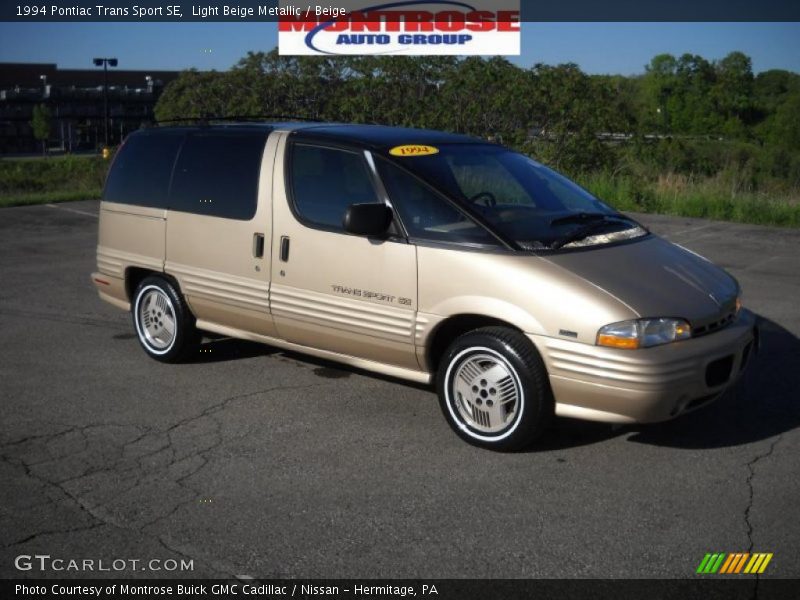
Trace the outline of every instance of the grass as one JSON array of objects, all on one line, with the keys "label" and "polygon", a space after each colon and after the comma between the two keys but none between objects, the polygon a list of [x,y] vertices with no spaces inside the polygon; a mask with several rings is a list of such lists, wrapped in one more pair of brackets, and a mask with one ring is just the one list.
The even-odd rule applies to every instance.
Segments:
[{"label": "grass", "polygon": [[696,180],[689,177],[672,174],[662,175],[656,179],[642,180],[627,176],[615,176],[600,173],[581,176],[577,180],[594,194],[618,210],[654,213],[784,227],[800,227],[800,190],[777,189],[770,191],[740,190],[722,177],[703,178]]},{"label": "grass", "polygon": [[8,159],[0,160],[0,207],[60,202],[96,198],[100,196],[109,161],[97,156],[68,156],[42,158]]},{"label": "grass", "polygon": [[24,193],[5,195],[0,195],[0,208],[5,207],[19,206],[65,202],[94,199],[99,198],[102,192],[102,188],[97,188],[80,191],[56,191]]}]

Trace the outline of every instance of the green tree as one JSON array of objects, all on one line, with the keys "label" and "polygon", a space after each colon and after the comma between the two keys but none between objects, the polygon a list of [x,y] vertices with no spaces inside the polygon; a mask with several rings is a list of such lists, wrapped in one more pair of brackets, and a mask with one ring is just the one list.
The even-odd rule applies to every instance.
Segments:
[{"label": "green tree", "polygon": [[717,133],[722,127],[722,121],[714,104],[711,94],[716,81],[716,73],[713,64],[700,56],[684,53],[678,60],[676,75],[676,87],[670,100],[669,109],[674,133],[690,134]]},{"label": "green tree", "polygon": [[745,125],[750,124],[754,118],[753,77],[751,59],[747,56],[740,52],[732,52],[715,64],[716,80],[711,96],[715,102],[720,117],[724,119],[726,132],[737,137],[746,137]]},{"label": "green tree", "polygon": [[642,95],[644,99],[642,103],[644,110],[640,115],[641,122],[645,129],[667,132],[671,130],[669,105],[673,94],[677,87],[677,61],[672,54],[659,54],[653,58],[645,68],[645,75],[642,82]]},{"label": "green tree", "polygon": [[40,141],[42,145],[42,152],[44,157],[47,150],[47,143],[51,134],[51,113],[48,107],[44,103],[34,106],[30,123],[33,131],[34,138]]},{"label": "green tree", "polygon": [[617,121],[613,113],[614,104],[612,87],[606,82],[597,82],[585,74],[573,63],[554,66],[537,64],[531,70],[533,96],[531,114],[540,133],[528,149],[556,168],[574,174],[607,167],[611,158],[610,149],[599,139],[598,134],[613,132],[617,129]]},{"label": "green tree", "polygon": [[644,109],[641,95],[642,77],[627,77],[619,75],[595,75],[591,78],[599,92],[608,96],[608,110],[614,121],[610,123],[612,132],[619,133],[629,133],[639,130],[638,116]]},{"label": "green tree", "polygon": [[448,130],[501,141],[574,176],[602,171],[634,178],[641,189],[665,176],[716,178],[730,182],[729,190],[752,190],[763,180],[780,180],[782,186],[798,180],[800,160],[800,74],[773,70],[753,76],[750,58],[736,51],[715,63],[695,54],[654,56],[641,76],[588,76],[576,65],[538,65],[526,70],[501,57],[369,56],[282,57],[275,49],[269,52],[250,52],[227,72],[186,71],[167,86],[155,110],[158,120],[214,116],[286,115],[344,122],[376,123]]},{"label": "green tree", "polygon": [[453,131],[497,140],[512,145],[522,143],[527,137],[528,131],[537,118],[534,109],[535,95],[532,73],[523,71],[502,57],[484,59],[476,56],[461,60],[436,89],[436,104],[440,113],[440,127]]},{"label": "green tree", "polygon": [[758,74],[754,79],[753,88],[755,115],[755,122],[765,121],[783,103],[787,94],[800,93],[800,75],[785,70],[773,69]]},{"label": "green tree", "polygon": [[792,152],[800,153],[800,91],[786,96],[784,101],[778,107],[766,125],[767,133],[766,139],[769,143]]},{"label": "green tree", "polygon": [[214,71],[208,72],[199,72],[195,70],[189,70],[182,73],[178,78],[167,85],[155,108],[155,116],[158,121],[181,119],[197,118],[208,115],[219,116],[225,114],[227,99],[224,88],[225,75]]}]

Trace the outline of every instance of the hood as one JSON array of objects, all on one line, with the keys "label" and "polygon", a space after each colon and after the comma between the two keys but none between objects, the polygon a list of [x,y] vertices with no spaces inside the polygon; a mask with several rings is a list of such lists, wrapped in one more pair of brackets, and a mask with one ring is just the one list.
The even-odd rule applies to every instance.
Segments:
[{"label": "hood", "polygon": [[549,256],[544,259],[575,274],[607,292],[627,305],[642,317],[678,317],[687,319],[694,328],[701,328],[728,315],[734,310],[739,287],[735,279],[722,269],[701,257],[653,234],[636,242],[593,248]]}]

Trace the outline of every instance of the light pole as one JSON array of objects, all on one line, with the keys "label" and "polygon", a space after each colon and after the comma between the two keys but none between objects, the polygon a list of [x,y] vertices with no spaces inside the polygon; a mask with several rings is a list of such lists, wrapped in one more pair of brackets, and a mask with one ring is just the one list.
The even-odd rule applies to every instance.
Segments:
[{"label": "light pole", "polygon": [[109,143],[109,138],[108,123],[109,119],[108,114],[108,91],[107,70],[109,66],[114,67],[118,66],[118,60],[115,58],[93,58],[93,64],[98,67],[102,66],[104,73],[103,98],[104,113],[104,134],[105,146],[108,147]]}]

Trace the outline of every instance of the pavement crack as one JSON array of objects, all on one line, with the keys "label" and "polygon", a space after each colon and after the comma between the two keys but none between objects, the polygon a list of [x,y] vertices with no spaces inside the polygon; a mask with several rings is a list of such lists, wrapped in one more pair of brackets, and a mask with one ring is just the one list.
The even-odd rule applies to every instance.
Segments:
[{"label": "pavement crack", "polygon": [[277,391],[305,389],[319,386],[324,384],[314,384],[278,386],[236,395],[226,398],[215,404],[206,408],[197,415],[179,421],[170,427],[165,431],[168,435],[172,431],[182,426],[204,417],[211,415],[226,409],[228,405],[236,401],[246,399],[255,396],[269,393]]},{"label": "pavement crack", "polygon": [[[744,520],[747,527],[748,548],[747,553],[751,555],[754,547],[753,533],[754,535],[754,527],[751,520],[751,514],[754,502],[754,480],[756,473],[756,464],[771,457],[777,445],[782,440],[783,434],[776,437],[771,443],[766,452],[757,455],[750,461],[746,464],[748,471],[748,475],[746,481],[748,488],[748,502],[744,512]],[[760,574],[756,573],[754,583],[753,598],[757,600],[760,580]]]},{"label": "pavement crack", "polygon": [[4,447],[10,447],[45,438],[54,438],[75,431],[78,427],[73,427],[55,433],[32,435],[15,440],[1,443],[0,446]]},{"label": "pavement crack", "polygon": [[753,535],[754,529],[750,517],[754,501],[754,488],[753,481],[755,477],[756,471],[755,467],[757,463],[770,457],[773,453],[777,445],[782,440],[782,435],[778,435],[771,443],[767,451],[754,457],[751,461],[747,463],[748,475],[746,482],[748,489],[748,503],[744,512],[744,519],[747,527],[748,547],[748,552],[752,552],[754,546]]},{"label": "pavement crack", "polygon": [[88,531],[102,527],[107,524],[103,522],[99,522],[86,526],[63,529],[53,529],[37,532],[17,541],[2,546],[5,548],[9,548],[27,543],[43,536],[61,534],[68,534]]},{"label": "pavement crack", "polygon": [[[159,427],[132,424],[96,423],[61,428],[49,434],[28,435],[0,444],[0,461],[20,470],[23,476],[40,485],[41,506],[73,506],[79,514],[66,524],[57,519],[37,530],[21,533],[20,538],[0,547],[21,546],[48,535],[68,534],[94,530],[106,526],[137,533],[158,541],[165,549],[191,560],[186,550],[177,548],[175,542],[152,528],[155,524],[168,523],[178,514],[202,498],[202,490],[191,479],[208,466],[215,454],[231,436],[226,436],[224,412],[237,403],[279,392],[320,387],[328,383],[278,385],[226,397],[179,420]],[[146,494],[154,486],[174,486],[171,501],[149,506],[149,509],[132,516],[119,508],[119,500],[134,494]],[[233,578],[235,568],[204,555],[203,561],[220,574]],[[113,428],[123,428],[121,440]]]}]

